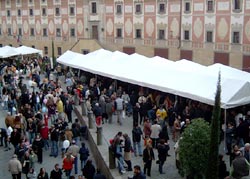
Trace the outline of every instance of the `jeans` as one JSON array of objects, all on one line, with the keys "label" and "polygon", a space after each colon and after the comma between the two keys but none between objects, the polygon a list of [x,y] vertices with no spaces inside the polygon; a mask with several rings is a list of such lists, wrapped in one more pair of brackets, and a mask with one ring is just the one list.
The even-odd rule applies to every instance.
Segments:
[{"label": "jeans", "polygon": [[36,112],[41,109],[41,107],[40,103],[36,103],[34,107],[34,108]]},{"label": "jeans", "polygon": [[56,157],[58,156],[58,141],[51,141],[52,143],[51,150],[51,154],[49,155]]},{"label": "jeans", "polygon": [[74,166],[75,174],[78,174],[78,159],[77,155],[74,159]]},{"label": "jeans", "polygon": [[29,141],[31,145],[35,137],[35,133],[33,132],[28,132],[29,136]]},{"label": "jeans", "polygon": [[118,159],[117,163],[118,161],[118,166],[119,172],[124,171],[125,171],[124,164],[124,160],[122,156],[116,159]]},{"label": "jeans", "polygon": [[133,142],[133,147],[135,156],[137,156],[137,148],[138,150],[139,155],[142,155],[142,147],[141,142]]},{"label": "jeans", "polygon": [[160,159],[159,164],[159,170],[160,174],[163,174],[163,166],[165,161],[161,161]]},{"label": "jeans", "polygon": [[83,169],[86,164],[87,160],[86,158],[86,160],[82,160],[80,161],[81,165],[81,169]]},{"label": "jeans", "polygon": [[48,150],[49,148],[49,143],[48,139],[43,139],[44,143],[45,150]]},{"label": "jeans", "polygon": [[65,170],[65,173],[67,177],[67,179],[69,179],[71,175],[71,170]]}]

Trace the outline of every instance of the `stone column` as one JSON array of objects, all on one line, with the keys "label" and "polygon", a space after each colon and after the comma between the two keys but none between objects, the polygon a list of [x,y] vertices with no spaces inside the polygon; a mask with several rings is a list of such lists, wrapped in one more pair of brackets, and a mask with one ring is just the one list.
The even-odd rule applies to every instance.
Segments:
[{"label": "stone column", "polygon": [[87,114],[87,110],[86,101],[84,98],[81,105],[82,109],[82,116],[86,116]]},{"label": "stone column", "polygon": [[114,151],[113,151],[111,146],[109,146],[109,168],[111,169],[115,169],[116,167],[115,156]]},{"label": "stone column", "polygon": [[97,145],[102,145],[102,128],[103,127],[99,126],[97,128]]},{"label": "stone column", "polygon": [[93,113],[94,112],[90,111],[88,113],[88,121],[89,129],[92,129],[93,127]]}]

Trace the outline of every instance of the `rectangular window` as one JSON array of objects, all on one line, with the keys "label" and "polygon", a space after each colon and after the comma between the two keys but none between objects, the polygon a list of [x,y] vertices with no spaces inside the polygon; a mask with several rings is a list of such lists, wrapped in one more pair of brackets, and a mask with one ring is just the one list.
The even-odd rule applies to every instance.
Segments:
[{"label": "rectangular window", "polygon": [[70,7],[70,15],[75,15],[75,8],[74,7]]},{"label": "rectangular window", "polygon": [[22,36],[22,28],[19,28],[18,31],[18,35],[21,36]]},{"label": "rectangular window", "polygon": [[233,0],[234,5],[233,3],[234,9],[235,10],[241,10],[241,0]]},{"label": "rectangular window", "polygon": [[57,51],[58,55],[62,55],[62,48],[61,47],[57,47]]},{"label": "rectangular window", "polygon": [[58,28],[56,30],[56,35],[57,37],[61,37],[61,30],[62,29]]},{"label": "rectangular window", "polygon": [[141,38],[141,29],[136,29],[136,38]]},{"label": "rectangular window", "polygon": [[160,40],[164,40],[165,38],[165,30],[159,30],[159,38]]},{"label": "rectangular window", "polygon": [[42,3],[45,3],[46,1],[47,0],[42,0]]},{"label": "rectangular window", "polygon": [[184,33],[184,40],[190,40],[189,34],[189,30],[185,30]]},{"label": "rectangular window", "polygon": [[71,37],[75,37],[75,30],[76,29],[72,28],[70,30],[70,35]]},{"label": "rectangular window", "polygon": [[32,16],[33,16],[33,9],[29,9],[29,15]]},{"label": "rectangular window", "polygon": [[116,13],[118,14],[122,14],[122,5],[121,4],[117,4],[116,7]]},{"label": "rectangular window", "polygon": [[0,27],[0,35],[2,35],[2,29]]},{"label": "rectangular window", "polygon": [[12,35],[11,28],[8,28],[8,35],[11,36]]},{"label": "rectangular window", "polygon": [[209,12],[213,12],[214,10],[214,1],[212,0],[208,0],[207,3],[207,11]]},{"label": "rectangular window", "polygon": [[33,2],[33,0],[29,0],[29,3],[32,4]]},{"label": "rectangular window", "polygon": [[45,55],[48,55],[48,47],[46,46],[44,46],[44,51]]},{"label": "rectangular window", "polygon": [[55,14],[56,16],[60,16],[60,8],[56,7],[58,8],[55,8]]},{"label": "rectangular window", "polygon": [[7,16],[10,17],[11,15],[11,14],[10,10],[7,10]]},{"label": "rectangular window", "polygon": [[122,38],[122,29],[121,28],[117,28],[117,38]]},{"label": "rectangular window", "polygon": [[165,13],[166,9],[165,11],[165,3],[160,3],[159,6],[159,13]]},{"label": "rectangular window", "polygon": [[240,33],[238,32],[233,32],[233,42],[231,43],[238,44],[240,43]]},{"label": "rectangular window", "polygon": [[20,4],[20,0],[16,0],[18,1],[15,3]]},{"label": "rectangular window", "polygon": [[0,44],[0,47],[3,47],[3,44]]},{"label": "rectangular window", "polygon": [[32,48],[35,48],[35,45],[31,45]]},{"label": "rectangular window", "polygon": [[97,12],[97,3],[96,2],[92,2],[91,5],[91,10],[93,11],[90,11],[94,14],[98,13]]},{"label": "rectangular window", "polygon": [[43,28],[43,35],[45,38],[48,34],[47,33],[47,28]]},{"label": "rectangular window", "polygon": [[21,15],[21,11],[22,10],[18,9],[17,14],[20,18]]},{"label": "rectangular window", "polygon": [[42,16],[46,16],[47,15],[46,10],[46,8],[42,8]]},{"label": "rectangular window", "polygon": [[185,2],[185,12],[188,13],[189,13],[191,9],[190,8],[190,2]]},{"label": "rectangular window", "polygon": [[206,42],[210,42],[209,43],[213,42],[213,32],[211,31],[207,31],[206,34]]},{"label": "rectangular window", "polygon": [[135,13],[137,14],[141,14],[142,13],[141,4],[136,4],[135,7]]},{"label": "rectangular window", "polygon": [[30,30],[30,34],[31,36],[35,36],[35,32],[34,28],[31,28]]}]

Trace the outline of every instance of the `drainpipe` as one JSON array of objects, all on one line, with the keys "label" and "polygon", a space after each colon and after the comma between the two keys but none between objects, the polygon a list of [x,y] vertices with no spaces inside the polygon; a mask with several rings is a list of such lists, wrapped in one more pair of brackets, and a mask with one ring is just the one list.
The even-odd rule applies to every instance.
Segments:
[{"label": "drainpipe", "polygon": [[182,48],[181,47],[181,31],[182,27],[181,29],[182,25],[182,0],[180,0],[180,14],[179,27],[179,37],[178,38],[179,42],[178,49]]}]

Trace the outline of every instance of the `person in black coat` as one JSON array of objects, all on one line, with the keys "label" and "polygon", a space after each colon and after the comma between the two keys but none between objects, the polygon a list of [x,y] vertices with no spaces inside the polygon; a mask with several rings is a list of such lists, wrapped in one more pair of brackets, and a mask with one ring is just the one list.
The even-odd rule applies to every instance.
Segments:
[{"label": "person in black coat", "polygon": [[35,139],[34,140],[32,144],[32,149],[36,152],[38,159],[38,163],[42,163],[43,161],[43,152],[44,142],[40,135],[41,134],[37,134]]},{"label": "person in black coat", "polygon": [[96,173],[94,177],[94,179],[106,179],[105,175],[103,175],[100,170],[101,169],[97,169]]},{"label": "person in black coat", "polygon": [[65,110],[64,110],[66,114],[68,119],[68,123],[72,123],[72,115],[73,107],[71,103],[68,101],[70,100],[66,100],[65,106]]},{"label": "person in black coat", "polygon": [[158,152],[159,166],[159,170],[160,174],[164,174],[163,169],[164,162],[166,161],[167,156],[169,148],[170,147],[166,144],[164,139],[161,139],[157,147]]},{"label": "person in black coat", "polygon": [[93,179],[95,174],[96,170],[92,163],[92,160],[88,160],[86,164],[82,170],[82,174],[84,175],[86,179]]},{"label": "person in black coat", "polygon": [[151,171],[152,161],[155,160],[153,149],[151,144],[147,144],[146,148],[143,151],[143,156],[144,168],[144,172],[146,175],[146,172],[149,177],[151,176]]},{"label": "person in black coat", "polygon": [[139,124],[139,115],[140,107],[139,103],[135,103],[137,104],[133,107],[133,126],[136,126],[136,124]]}]

